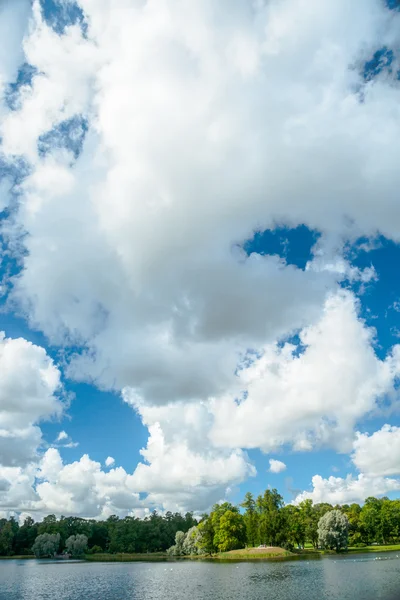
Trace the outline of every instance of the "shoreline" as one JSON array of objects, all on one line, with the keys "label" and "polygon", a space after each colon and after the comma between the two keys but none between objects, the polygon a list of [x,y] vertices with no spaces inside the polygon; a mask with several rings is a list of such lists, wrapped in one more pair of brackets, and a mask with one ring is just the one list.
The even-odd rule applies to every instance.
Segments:
[{"label": "shoreline", "polygon": [[[245,550],[228,552],[209,556],[186,556],[172,557],[164,553],[143,554],[127,553],[107,554],[109,553],[89,554],[82,557],[78,562],[97,562],[101,563],[110,562],[175,562],[186,561],[229,562],[259,562],[267,561],[274,562],[298,560],[317,560],[326,557],[355,555],[392,552],[400,551],[400,544],[395,545],[381,546],[369,546],[362,548],[351,547],[345,552],[336,553],[335,551],[308,549],[292,552],[287,551],[264,553],[251,553]],[[32,555],[21,555],[17,556],[0,556],[0,560],[30,560],[53,561],[56,559],[37,559]],[[66,560],[62,561],[59,562],[71,562]]]},{"label": "shoreline", "polygon": [[391,552],[400,552],[400,544],[395,545],[381,546],[369,546],[362,548],[357,548],[351,547],[345,552],[336,553],[335,551],[331,551],[308,549],[295,552],[289,552],[284,550],[280,553],[249,554],[244,550],[235,554],[223,553],[210,556],[188,556],[172,557],[166,554],[145,555],[141,554],[100,554],[86,555],[83,560],[87,562],[177,562],[190,560],[195,561],[222,562],[252,562],[269,561],[273,562],[297,560],[317,560],[325,557],[353,555],[358,554],[367,554]]}]

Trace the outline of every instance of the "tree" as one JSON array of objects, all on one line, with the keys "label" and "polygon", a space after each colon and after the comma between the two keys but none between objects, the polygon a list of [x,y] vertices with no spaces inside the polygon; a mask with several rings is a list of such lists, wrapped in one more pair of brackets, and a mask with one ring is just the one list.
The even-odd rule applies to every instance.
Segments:
[{"label": "tree", "polygon": [[14,534],[11,522],[1,518],[0,523],[0,555],[8,556],[12,555],[13,551],[13,538]]},{"label": "tree", "polygon": [[314,507],[312,499],[306,499],[299,504],[300,516],[301,521],[305,529],[305,539],[311,543],[316,550],[318,547],[318,522],[319,518],[317,512]]},{"label": "tree", "polygon": [[57,522],[57,517],[53,514],[49,514],[51,515],[46,516],[40,524],[38,530],[39,534],[50,533],[50,534],[59,533],[60,526]]},{"label": "tree", "polygon": [[318,534],[319,544],[324,548],[335,550],[338,552],[343,549],[347,549],[348,543],[348,536],[349,522],[347,516],[343,514],[340,510],[333,510],[326,513],[318,522]]},{"label": "tree", "polygon": [[[282,496],[274,489],[267,490],[255,500],[251,493],[247,493],[241,505],[243,513],[235,506],[228,502],[214,505],[210,515],[203,515],[200,525],[191,513],[182,514],[169,512],[162,515],[155,511],[143,519],[131,516],[120,518],[114,515],[104,521],[88,520],[76,517],[48,515],[37,524],[28,516],[21,527],[13,516],[8,519],[0,518],[0,555],[7,556],[31,554],[34,545],[38,556],[51,556],[56,552],[64,551],[68,539],[73,536],[85,535],[88,539],[88,549],[113,553],[147,553],[166,550],[176,546],[176,533],[181,532],[178,536],[178,547],[173,550],[186,555],[201,553],[209,554],[246,546],[255,546],[261,543],[280,546],[290,550],[297,546],[301,548],[310,541],[317,550],[319,546],[318,523],[326,513],[336,510],[346,515],[348,520],[349,545],[365,545],[376,541],[384,544],[400,542],[400,500],[369,497],[361,508],[358,504],[336,506],[326,503],[315,504],[309,499],[300,503],[298,507],[284,504]],[[59,534],[58,543],[50,547],[35,546],[35,539],[44,534],[50,535],[50,541]]]},{"label": "tree", "polygon": [[198,528],[200,535],[198,542],[198,547],[206,554],[212,555],[216,551],[216,547],[214,541],[215,532],[213,524],[211,517],[205,515],[200,523],[199,522]]},{"label": "tree", "polygon": [[363,545],[363,541],[362,534],[360,530],[360,518],[361,508],[357,503],[353,503],[350,505],[345,505],[341,507],[341,511],[346,515],[349,521],[349,543],[351,546],[356,545]]},{"label": "tree", "polygon": [[182,549],[183,547],[183,553],[188,556],[193,555],[203,554],[205,552],[201,548],[199,543],[201,539],[201,533],[199,530],[198,526],[192,526],[188,531],[183,542]]},{"label": "tree", "polygon": [[88,537],[84,534],[76,534],[78,535],[73,535],[69,537],[66,541],[66,551],[74,557],[78,557],[83,555],[87,551],[88,543]]},{"label": "tree", "polygon": [[186,535],[183,531],[178,531],[175,536],[175,545],[174,545],[168,549],[168,554],[175,556],[180,556],[184,555],[184,552],[183,547]]},{"label": "tree", "polygon": [[304,548],[306,537],[306,524],[302,517],[301,511],[298,506],[288,505],[283,508],[283,512],[285,516],[286,528],[286,540],[292,547],[296,545],[300,548]]},{"label": "tree", "polygon": [[91,521],[91,534],[88,541],[89,547],[94,548],[92,547],[96,546],[100,547],[103,552],[108,547],[109,541],[109,536],[108,529],[105,523],[101,522]]},{"label": "tree", "polygon": [[271,546],[277,545],[278,541],[281,541],[284,518],[282,511],[284,505],[282,496],[278,493],[276,489],[271,490],[266,490],[263,495],[258,496],[256,503],[259,514],[259,531],[260,541]]},{"label": "tree", "polygon": [[364,505],[361,510],[360,517],[360,528],[363,534],[364,541],[369,544],[373,542],[378,542],[384,543],[383,537],[381,516],[382,500],[372,497],[368,497],[365,501]]},{"label": "tree", "polygon": [[214,539],[214,544],[220,552],[224,552],[236,549],[239,549],[244,547],[246,539],[246,529],[243,516],[237,511],[227,510],[220,518],[218,527],[215,532]]},{"label": "tree", "polygon": [[26,517],[23,524],[19,529],[16,535],[15,546],[15,550],[16,554],[21,555],[27,555],[31,553],[31,549],[38,534],[38,530],[37,526],[34,521],[31,517]]},{"label": "tree", "polygon": [[256,504],[253,495],[249,492],[247,492],[244,500],[241,505],[245,510],[244,518],[246,529],[246,537],[247,545],[251,547],[255,547],[258,543],[259,538],[258,529],[258,516],[256,508]]},{"label": "tree", "polygon": [[52,557],[57,553],[60,543],[60,533],[53,534],[45,533],[38,535],[32,548],[35,556],[39,558]]}]

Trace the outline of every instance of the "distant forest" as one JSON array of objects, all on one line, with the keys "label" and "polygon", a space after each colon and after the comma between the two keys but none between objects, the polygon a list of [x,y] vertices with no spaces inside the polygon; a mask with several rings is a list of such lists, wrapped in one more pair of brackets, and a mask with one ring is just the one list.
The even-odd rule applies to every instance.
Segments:
[{"label": "distant forest", "polygon": [[87,536],[89,553],[103,552],[114,553],[141,553],[164,552],[174,545],[178,531],[185,533],[198,525],[204,551],[210,553],[263,544],[291,549],[296,547],[302,548],[307,542],[318,548],[318,522],[326,512],[337,509],[347,516],[349,523],[349,545],[360,547],[374,543],[385,544],[400,542],[400,500],[368,497],[362,507],[357,504],[334,506],[327,503],[315,504],[310,500],[305,500],[297,506],[284,504],[282,496],[275,490],[268,490],[256,498],[248,492],[240,506],[234,506],[227,502],[214,506],[211,512],[196,519],[192,513],[182,514],[167,512],[161,515],[155,511],[143,520],[129,515],[123,519],[113,515],[103,521],[63,516],[58,519],[53,515],[49,515],[40,522],[35,522],[30,516],[20,525],[15,517],[0,520],[0,556],[31,555],[33,545],[37,536],[44,533],[60,534],[60,552],[64,551],[66,540],[72,535],[83,534]]}]

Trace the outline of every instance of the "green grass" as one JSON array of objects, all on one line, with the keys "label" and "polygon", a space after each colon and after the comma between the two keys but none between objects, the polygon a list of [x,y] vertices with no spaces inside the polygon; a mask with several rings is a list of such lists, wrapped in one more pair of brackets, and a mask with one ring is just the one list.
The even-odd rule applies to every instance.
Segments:
[{"label": "green grass", "polygon": [[397,545],[368,546],[359,548],[360,547],[350,547],[349,546],[348,551],[354,553],[371,553],[378,552],[399,551],[400,553],[400,544],[395,544]]},{"label": "green grass", "polygon": [[245,552],[241,552],[234,555],[232,555],[228,552],[229,553],[220,553],[212,557],[213,559],[218,560],[266,560],[286,557],[295,556],[294,554],[288,551],[283,552],[285,553],[272,553],[260,555],[249,554]]},{"label": "green grass", "polygon": [[[400,543],[395,545],[370,546],[360,547],[349,547],[348,550],[349,553],[372,553],[379,552],[400,551]],[[336,554],[336,551],[330,550],[314,549],[310,544],[306,544],[305,549],[301,550],[294,551],[299,554],[307,555],[318,554]]]},{"label": "green grass", "polygon": [[227,552],[222,552],[217,554],[212,558],[219,560],[266,560],[293,556],[292,553],[276,546],[275,548],[267,548],[263,549],[257,548],[251,548],[234,550]]},{"label": "green grass", "polygon": [[170,557],[164,553],[118,553],[114,554],[102,553],[96,554],[88,554],[84,557],[86,561],[95,562],[124,562],[147,561],[164,561],[169,559]]}]

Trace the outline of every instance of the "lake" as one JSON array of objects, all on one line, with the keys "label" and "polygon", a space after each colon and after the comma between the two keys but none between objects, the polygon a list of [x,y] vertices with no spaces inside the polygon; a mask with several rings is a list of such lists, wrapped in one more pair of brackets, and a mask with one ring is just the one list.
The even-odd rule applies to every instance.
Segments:
[{"label": "lake", "polygon": [[0,600],[190,600],[360,600],[396,600],[400,598],[400,553],[381,554],[323,558],[309,561],[303,560],[279,562],[225,563],[185,561],[170,563],[126,563],[42,562],[34,560],[14,560],[0,561]]}]

